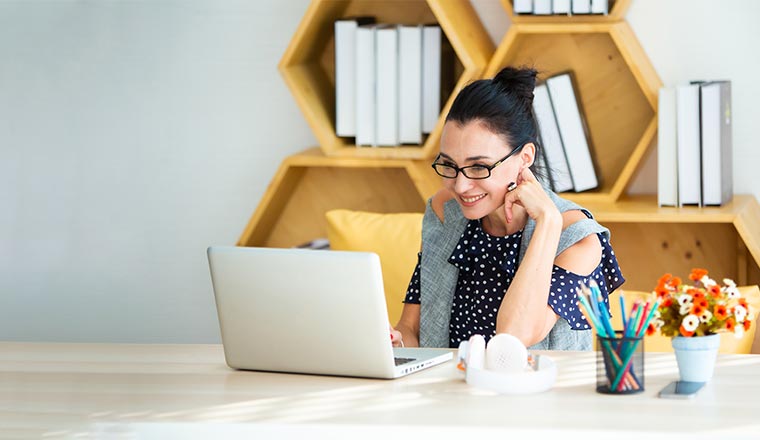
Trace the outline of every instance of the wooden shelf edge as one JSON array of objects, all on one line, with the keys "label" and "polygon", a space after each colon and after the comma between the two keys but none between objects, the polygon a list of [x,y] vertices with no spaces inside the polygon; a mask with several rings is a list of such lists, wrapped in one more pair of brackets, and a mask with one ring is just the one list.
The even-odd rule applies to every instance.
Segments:
[{"label": "wooden shelf edge", "polygon": [[[591,202],[581,205],[589,210],[600,223],[729,223],[734,224],[737,218],[748,218],[753,221],[754,214],[748,214],[748,205],[758,204],[752,195],[735,195],[732,201],[722,207],[658,207],[656,195],[638,195],[636,196],[629,196],[613,202]],[[760,257],[760,248],[757,249]],[[760,236],[757,241],[760,243]]]},{"label": "wooden shelf edge", "polygon": [[758,266],[760,266],[760,204],[754,196],[746,196],[747,199],[741,210],[735,218],[734,225],[744,244],[752,256]]}]

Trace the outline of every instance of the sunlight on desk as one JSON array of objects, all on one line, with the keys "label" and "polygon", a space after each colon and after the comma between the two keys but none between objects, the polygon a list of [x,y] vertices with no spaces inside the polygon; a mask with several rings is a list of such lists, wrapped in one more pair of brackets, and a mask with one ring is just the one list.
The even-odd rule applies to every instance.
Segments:
[{"label": "sunlight on desk", "polygon": [[[0,437],[45,438],[234,438],[297,438],[305,431],[313,438],[386,438],[416,433],[428,437],[443,432],[461,436],[468,432],[486,436],[542,435],[567,437],[631,439],[675,438],[680,433],[697,439],[707,432],[715,439],[729,434],[741,439],[760,436],[756,414],[760,413],[760,355],[719,355],[714,379],[695,397],[687,401],[657,399],[657,392],[678,375],[673,353],[647,353],[645,391],[633,396],[607,396],[595,392],[595,352],[541,352],[556,361],[559,377],[550,391],[527,395],[500,395],[470,387],[452,361],[396,380],[383,380],[238,371],[226,367],[221,346],[97,344],[46,344],[0,343]],[[584,422],[590,413],[598,416],[593,427]],[[634,413],[638,423],[630,423]]]}]

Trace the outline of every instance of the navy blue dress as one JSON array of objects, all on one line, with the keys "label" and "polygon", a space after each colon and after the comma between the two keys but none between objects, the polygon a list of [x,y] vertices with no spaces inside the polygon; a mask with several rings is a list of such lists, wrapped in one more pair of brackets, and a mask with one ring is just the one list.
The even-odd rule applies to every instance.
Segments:
[{"label": "navy blue dress", "polygon": [[[470,220],[448,262],[460,269],[451,311],[449,347],[457,348],[460,342],[468,339],[474,334],[483,335],[487,342],[495,334],[496,317],[504,295],[509,287],[518,267],[517,260],[519,254],[522,230],[503,237],[491,236],[483,230],[481,220]],[[548,299],[549,306],[575,330],[586,330],[591,328],[577,307],[577,296],[575,290],[582,283],[587,286],[592,278],[596,281],[604,298],[604,303],[609,310],[608,294],[625,282],[610,244],[603,234],[598,234],[602,248],[602,257],[600,263],[590,275],[584,276],[573,273],[555,265],[553,267],[550,293]],[[405,303],[420,304],[420,252],[417,264],[404,299]]]}]

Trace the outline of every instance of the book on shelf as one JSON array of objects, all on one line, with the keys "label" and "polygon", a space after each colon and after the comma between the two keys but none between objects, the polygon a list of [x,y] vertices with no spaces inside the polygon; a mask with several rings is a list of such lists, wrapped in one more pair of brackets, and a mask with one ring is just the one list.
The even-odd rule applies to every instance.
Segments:
[{"label": "book on shelf", "polygon": [[552,188],[557,193],[573,190],[573,185],[563,147],[549,93],[546,84],[537,84],[534,90],[533,110],[538,126],[540,145],[545,157],[545,168],[549,175]]},{"label": "book on shelf", "polygon": [[591,14],[591,0],[572,0],[572,14]]},{"label": "book on shelf", "polygon": [[533,14],[538,15],[551,15],[553,12],[552,4],[552,0],[534,0],[533,10]]},{"label": "book on shelf", "polygon": [[702,156],[701,165],[702,195],[702,204],[708,206],[720,206],[730,201],[733,195],[731,101],[731,82],[727,80],[705,82],[700,85],[701,133],[701,150]]},{"label": "book on shelf", "polygon": [[579,192],[597,188],[599,184],[591,153],[591,147],[584,118],[575,88],[572,72],[565,72],[547,78],[545,82],[548,88],[562,143],[567,160],[574,191]]},{"label": "book on shelf", "polygon": [[533,14],[533,0],[513,0],[513,12],[516,14]]},{"label": "book on shelf", "polygon": [[560,14],[567,15],[571,13],[571,0],[553,0],[552,5],[552,10],[553,14]]},{"label": "book on shelf", "polygon": [[609,7],[609,0],[591,0],[590,13],[594,14],[598,14],[607,15]]},{"label": "book on shelf", "polygon": [[352,137],[356,136],[356,64],[356,34],[358,26],[374,22],[374,17],[368,16],[356,16],[334,21],[335,61],[335,92],[336,114],[336,135],[341,136],[347,136]]},{"label": "book on shelf", "polygon": [[440,26],[436,25],[427,25],[423,27],[422,38],[422,132],[428,134],[434,130],[439,118],[441,105],[441,51],[442,47],[441,30]]},{"label": "book on shelf", "polygon": [[678,196],[679,206],[690,205],[702,206],[701,191],[701,141],[700,118],[700,89],[699,82],[688,83],[676,86],[676,96],[677,106],[676,115],[678,171]]},{"label": "book on shelf", "polygon": [[414,144],[418,145],[422,143],[422,49],[423,27],[400,25],[398,29],[399,34],[398,69],[399,86],[398,91],[398,119],[399,140],[400,144]]},{"label": "book on shelf", "polygon": [[378,26],[376,30],[376,59],[375,63],[376,73],[376,107],[375,112],[376,146],[395,146],[399,145],[398,112],[399,83],[398,72],[398,29],[396,25],[387,24]]},{"label": "book on shelf", "polygon": [[658,132],[657,167],[657,193],[659,206],[678,206],[678,166],[676,120],[677,109],[676,104],[676,90],[671,87],[661,87],[658,93]]},{"label": "book on shelf", "polygon": [[357,146],[376,146],[375,120],[376,100],[375,92],[376,88],[375,48],[376,32],[376,24],[367,24],[358,26],[356,36],[356,136],[355,142]]}]

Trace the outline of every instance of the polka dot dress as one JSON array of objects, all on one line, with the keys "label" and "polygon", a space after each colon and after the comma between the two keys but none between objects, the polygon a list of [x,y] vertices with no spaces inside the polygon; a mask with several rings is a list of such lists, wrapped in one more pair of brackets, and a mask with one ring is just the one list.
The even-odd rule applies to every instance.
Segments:
[{"label": "polka dot dress", "polygon": [[[504,237],[491,236],[483,230],[480,220],[470,220],[448,262],[460,270],[453,300],[450,323],[450,348],[456,348],[462,340],[468,339],[474,334],[482,334],[487,342],[495,333],[496,317],[504,295],[516,273],[522,230]],[[604,302],[609,310],[608,294],[624,282],[614,252],[603,234],[598,234],[602,248],[602,258],[598,267],[588,277],[575,274],[555,265],[553,268],[551,286],[548,302],[557,315],[566,320],[573,329],[585,330],[590,328],[577,306],[576,288],[582,283],[587,285],[592,278],[596,281],[604,298]],[[404,303],[420,304],[420,266],[421,254],[418,254],[418,263],[408,287]]]}]

